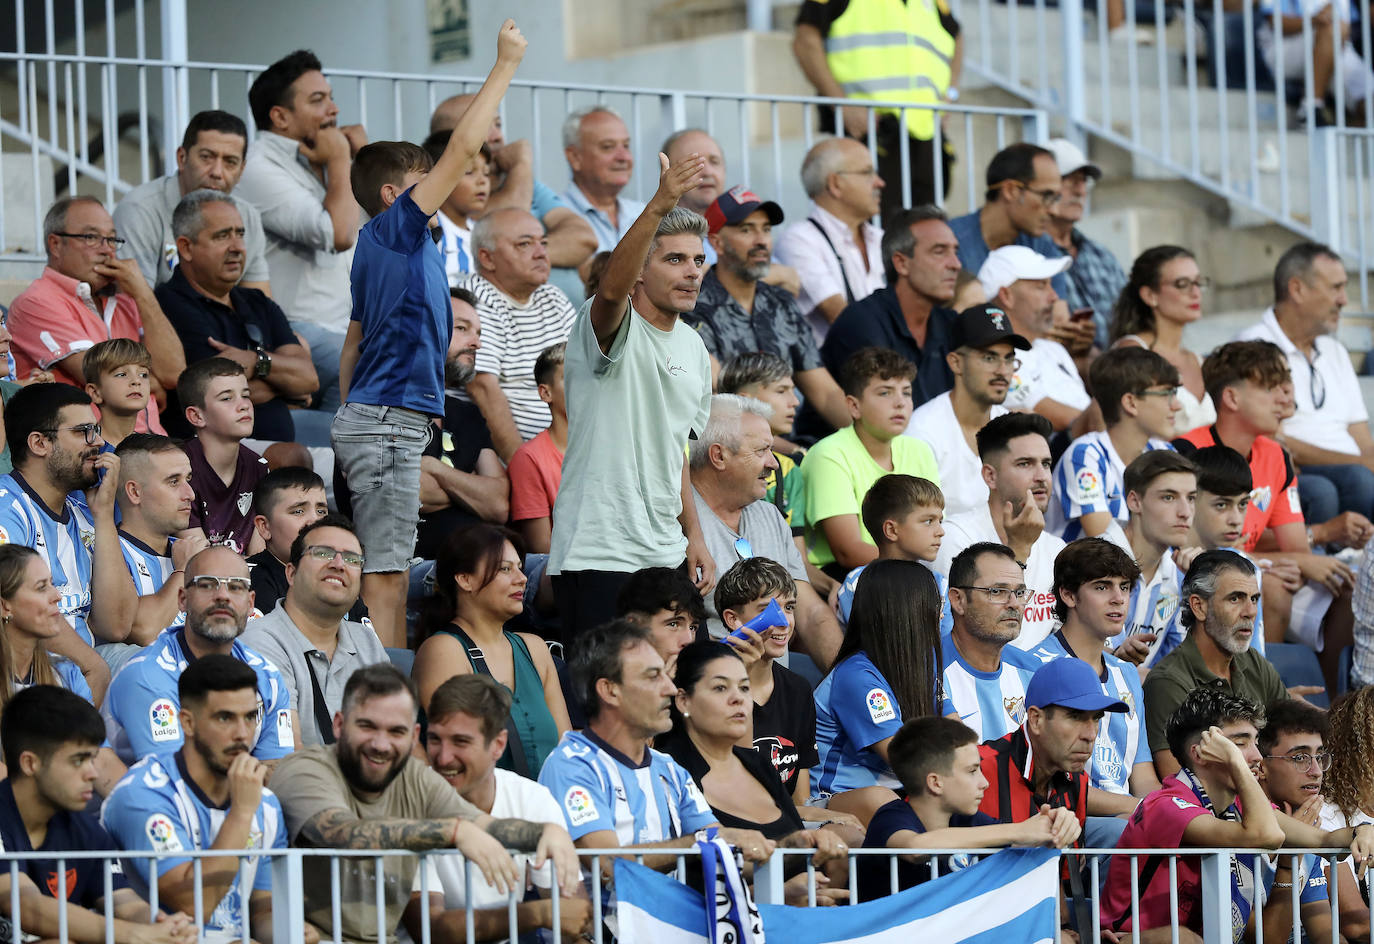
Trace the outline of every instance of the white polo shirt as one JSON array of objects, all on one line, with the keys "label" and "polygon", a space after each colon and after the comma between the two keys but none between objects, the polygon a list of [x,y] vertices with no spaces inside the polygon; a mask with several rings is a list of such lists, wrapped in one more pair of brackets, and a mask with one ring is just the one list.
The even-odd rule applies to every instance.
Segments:
[{"label": "white polo shirt", "polygon": [[1233,340],[1266,340],[1278,345],[1287,357],[1294,387],[1296,414],[1284,422],[1283,433],[1312,446],[1350,455],[1359,455],[1359,449],[1348,428],[1353,423],[1367,423],[1369,418],[1348,351],[1333,335],[1318,336],[1313,343],[1313,357],[1310,362],[1282,330],[1271,306],[1263,315],[1260,321],[1238,332]]},{"label": "white polo shirt", "polygon": [[1030,411],[1045,397],[1079,411],[1087,409],[1091,400],[1071,355],[1061,343],[1047,338],[1038,338],[1032,342],[1032,350],[1019,352],[1020,365],[1013,377],[1005,404],[1008,409]]},{"label": "white polo shirt", "polygon": [[[928,401],[913,412],[905,433],[929,444],[941,474],[941,486],[945,501],[944,515],[946,519],[986,506],[988,490],[981,473],[982,463],[976,452],[969,447],[953,409],[951,392],[946,392]],[[1009,412],[1005,407],[997,405],[990,408],[990,419]]]}]

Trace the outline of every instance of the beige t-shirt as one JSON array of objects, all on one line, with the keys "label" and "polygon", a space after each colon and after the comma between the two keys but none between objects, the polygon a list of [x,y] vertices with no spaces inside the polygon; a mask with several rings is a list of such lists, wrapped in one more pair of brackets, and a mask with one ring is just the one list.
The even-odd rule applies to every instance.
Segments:
[{"label": "beige t-shirt", "polygon": [[[475,818],[482,814],[436,773],[412,757],[382,795],[373,801],[358,797],[347,784],[339,765],[335,746],[311,746],[281,760],[269,783],[282,805],[292,846],[308,846],[299,833],[304,823],[323,811],[343,808],[361,820]],[[346,858],[340,860],[341,937],[346,941],[367,944],[378,942],[374,859]],[[408,900],[419,860],[416,856],[390,856],[382,859],[385,909],[385,941],[394,941],[396,928]],[[329,860],[325,857],[307,857],[304,864],[305,918],[331,936],[332,932],[332,901]]]}]

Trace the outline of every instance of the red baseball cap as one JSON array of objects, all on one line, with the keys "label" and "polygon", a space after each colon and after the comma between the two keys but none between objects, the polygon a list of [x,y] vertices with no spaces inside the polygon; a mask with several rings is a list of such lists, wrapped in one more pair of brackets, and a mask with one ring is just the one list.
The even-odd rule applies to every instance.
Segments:
[{"label": "red baseball cap", "polygon": [[761,209],[766,213],[770,224],[776,226],[784,220],[783,211],[776,202],[765,201],[743,186],[737,186],[723,193],[707,208],[705,215],[711,235],[717,232],[724,226],[738,224],[754,212]]}]

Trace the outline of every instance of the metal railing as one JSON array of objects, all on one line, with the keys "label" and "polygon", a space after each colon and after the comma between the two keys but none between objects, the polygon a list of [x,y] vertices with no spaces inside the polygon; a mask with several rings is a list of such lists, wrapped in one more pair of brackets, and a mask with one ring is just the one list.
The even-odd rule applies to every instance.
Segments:
[{"label": "metal railing", "polygon": [[[365,905],[376,910],[377,939],[384,941],[396,930],[386,922],[386,860],[416,854],[401,850],[357,850],[261,849],[232,851],[194,850],[176,853],[176,858],[192,860],[194,889],[192,921],[204,929],[206,915],[219,903],[205,901],[201,860],[226,856],[240,857],[240,882],[251,858],[271,870],[273,940],[298,941],[303,938],[305,922],[305,871],[307,861],[328,859],[332,926],[325,930],[325,940],[341,941],[344,909],[362,904],[342,900],[342,867],[345,862],[368,859],[375,872],[372,886],[376,898]],[[1200,861],[1203,935],[1207,942],[1230,941],[1232,860],[1238,857],[1255,862],[1255,915],[1261,915],[1265,899],[1256,856],[1290,858],[1296,875],[1302,855],[1317,855],[1333,875],[1348,849],[1283,850],[1277,854],[1263,850],[1196,849],[1185,854]],[[19,877],[22,862],[33,860],[55,862],[60,875],[75,861],[98,859],[103,863],[105,939],[114,941],[113,873],[109,865],[119,860],[164,858],[159,853],[70,851],[56,856],[52,852],[0,853],[0,876],[10,878],[9,896],[0,901],[0,912],[11,918],[22,913]],[[1141,860],[1161,855],[1171,890],[1171,903],[1177,905],[1179,849],[1070,849],[1061,854],[1073,861],[1087,860],[1085,887],[1088,913],[1095,928],[1101,928],[1103,861],[1127,856],[1131,862],[1131,916],[1138,916],[1142,892],[1137,877]],[[597,944],[605,941],[602,868],[608,858],[621,857],[642,861],[645,852],[631,848],[579,852],[584,864],[583,892],[589,897],[592,915],[589,937]],[[783,876],[787,857],[812,856],[812,849],[779,849],[754,872],[754,896],[758,903],[785,904]],[[912,850],[851,849],[848,855],[848,888],[852,897],[858,894],[858,860],[881,856],[890,862],[891,892],[898,890],[897,860]],[[429,896],[445,890],[431,886],[426,859],[458,855],[453,850],[422,853],[416,872],[424,915],[418,944],[431,944]],[[551,869],[551,938],[561,942],[560,902],[575,892],[559,888],[557,874]],[[1333,944],[1338,938],[1340,923],[1339,882],[1328,883]],[[929,856],[962,855],[974,861],[997,850],[921,849]],[[1289,891],[1293,906],[1293,940],[1301,940],[1300,882]],[[464,899],[470,902],[482,875],[464,861]],[[509,927],[518,927],[517,910],[525,890],[521,887],[507,895]],[[69,903],[58,898],[59,940],[69,940]],[[807,904],[816,905],[816,867],[807,862]],[[697,854],[695,849],[671,850],[677,860],[677,875],[685,875],[685,863]],[[244,901],[237,930],[245,941],[251,937],[248,904]],[[465,911],[465,939],[474,940],[475,916],[471,906]],[[152,881],[146,898],[154,914],[161,904],[156,881]],[[10,944],[21,942],[21,921],[11,920]],[[1179,938],[1178,914],[1175,906],[1171,925],[1174,942]],[[1263,923],[1257,921],[1256,944],[1264,944]],[[1374,875],[1365,875],[1363,890],[1367,899]],[[1100,930],[1083,937],[1085,941],[1103,941]],[[932,858],[932,870],[938,878],[938,862]],[[1368,906],[1370,920],[1374,923],[1374,906]]]},{"label": "metal railing", "polygon": [[[0,70],[14,69],[21,94],[11,115],[0,108],[0,161],[17,157],[28,160],[31,193],[23,196],[33,220],[31,245],[0,247],[0,261],[29,261],[42,246],[38,223],[51,195],[59,191],[96,193],[112,204],[132,186],[172,170],[182,131],[191,113],[217,107],[247,117],[247,90],[262,65],[176,61],[157,58],[0,52]],[[802,157],[823,131],[817,109],[854,102],[813,96],[768,95],[516,80],[501,107],[507,138],[531,141],[536,176],[560,191],[569,178],[561,143],[561,121],[573,110],[598,103],[616,107],[626,120],[638,169],[625,195],[647,200],[656,185],[657,150],[668,134],[686,127],[703,127],[719,141],[730,169],[727,185],[744,184],[781,202],[793,218],[803,217],[807,206],[798,175]],[[326,66],[343,123],[363,123],[372,139],[423,140],[433,108],[447,96],[476,89],[482,78],[340,69]],[[966,203],[977,206],[981,184],[979,170],[999,148],[1019,139],[1045,141],[1049,132],[1046,112],[1036,107],[941,106],[944,128],[938,133],[952,140],[966,169]],[[120,122],[136,123],[141,146],[133,167],[121,159],[118,146]],[[876,152],[876,110],[901,103],[867,102],[869,147]],[[0,190],[0,233],[6,233],[5,217],[18,211],[16,196]],[[891,183],[910,198],[909,174]],[[93,157],[92,140],[104,143],[104,158]],[[46,168],[54,169],[52,189],[45,187]]]}]

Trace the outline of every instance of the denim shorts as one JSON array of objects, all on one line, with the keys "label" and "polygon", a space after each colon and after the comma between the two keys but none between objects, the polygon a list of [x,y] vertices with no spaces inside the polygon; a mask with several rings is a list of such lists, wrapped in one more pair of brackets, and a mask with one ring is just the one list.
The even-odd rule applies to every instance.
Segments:
[{"label": "denim shorts", "polygon": [[338,463],[348,487],[356,529],[365,551],[364,573],[402,572],[408,568],[416,543],[420,504],[421,460],[433,428],[428,415],[402,408],[345,402],[340,408],[332,423],[331,438]]}]

